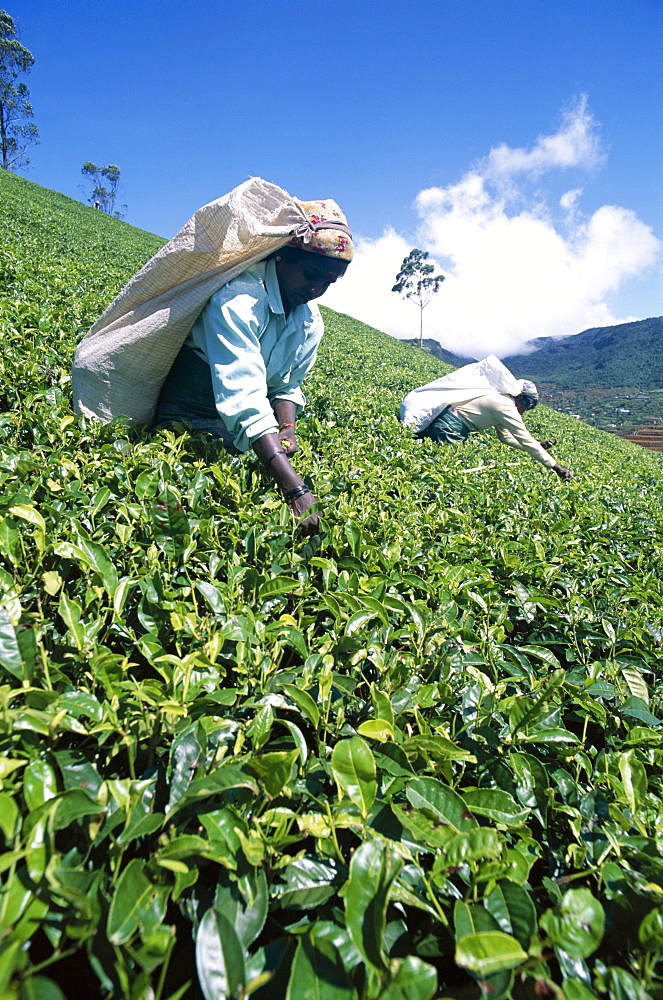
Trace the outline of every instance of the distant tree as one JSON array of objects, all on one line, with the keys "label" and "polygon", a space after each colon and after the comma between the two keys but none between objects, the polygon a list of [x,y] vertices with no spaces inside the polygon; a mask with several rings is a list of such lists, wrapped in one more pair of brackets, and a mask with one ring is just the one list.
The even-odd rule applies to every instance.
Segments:
[{"label": "distant tree", "polygon": [[[121,171],[119,167],[113,164],[101,167],[89,161],[83,164],[81,173],[91,180],[94,186],[88,198],[89,203],[99,208],[105,212],[118,218],[123,218],[125,213],[115,210]],[[121,207],[126,209],[126,204]]]},{"label": "distant tree", "polygon": [[420,322],[419,347],[423,349],[423,310],[445,279],[441,273],[433,277],[434,265],[425,263],[429,256],[428,252],[414,248],[402,262],[401,268],[396,277],[396,284],[392,287],[392,291],[402,294],[416,303],[420,309]]},{"label": "distant tree", "polygon": [[28,165],[29,159],[25,154],[27,149],[38,141],[39,134],[36,126],[28,120],[34,116],[28,89],[25,84],[16,82],[19,76],[30,71],[34,62],[34,58],[30,51],[17,40],[15,22],[5,10],[0,10],[0,152],[2,169],[19,169]]}]

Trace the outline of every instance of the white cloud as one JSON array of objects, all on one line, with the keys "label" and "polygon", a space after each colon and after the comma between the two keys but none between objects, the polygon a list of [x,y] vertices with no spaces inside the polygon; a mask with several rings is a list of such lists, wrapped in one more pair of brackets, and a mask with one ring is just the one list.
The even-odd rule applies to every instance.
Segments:
[{"label": "white cloud", "polygon": [[[587,218],[581,213],[582,188],[572,188],[556,199],[558,219],[549,195],[527,187],[531,181],[570,167],[586,171],[597,167],[603,156],[594,122],[583,97],[564,120],[558,134],[539,137],[530,149],[511,149],[502,143],[457,183],[420,191],[414,204],[420,219],[415,245],[428,251],[447,278],[424,312],[424,335],[438,340],[445,348],[466,356],[483,356],[491,352],[503,356],[520,351],[527,340],[542,336],[572,334],[592,326],[610,325],[633,317],[614,317],[606,299],[625,282],[652,266],[660,255],[661,245],[647,225],[628,209],[605,204]],[[324,303],[397,336],[417,336],[419,316],[416,306],[390,291],[401,262],[413,245],[390,228],[377,240],[359,240],[356,258],[343,280],[328,292]]]},{"label": "white cloud", "polygon": [[563,124],[559,131],[553,135],[539,136],[531,149],[512,149],[503,143],[489,152],[484,169],[488,178],[501,179],[514,174],[525,173],[536,177],[552,169],[579,167],[590,170],[600,165],[605,157],[598,134],[597,125],[587,106],[587,99],[584,94],[564,116]]},{"label": "white cloud", "polygon": [[583,191],[581,188],[575,188],[564,193],[560,199],[560,204],[562,208],[568,211],[571,211],[575,209],[576,204],[582,195]]}]

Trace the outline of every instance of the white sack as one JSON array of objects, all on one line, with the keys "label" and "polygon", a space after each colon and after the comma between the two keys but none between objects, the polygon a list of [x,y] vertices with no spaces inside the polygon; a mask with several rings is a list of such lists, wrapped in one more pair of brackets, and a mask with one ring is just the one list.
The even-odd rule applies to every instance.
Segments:
[{"label": "white sack", "polygon": [[188,333],[211,295],[251,265],[285,244],[307,219],[299,201],[282,189],[259,178],[252,178],[221,198],[200,208],[177,234],[126,285],[79,343],[74,358],[72,377],[75,412],[106,421],[121,415],[133,422],[152,423],[160,389]]},{"label": "white sack", "polygon": [[517,379],[495,355],[490,355],[483,360],[466,365],[432,382],[411,391],[405,398],[400,408],[399,417],[404,424],[418,432],[422,431],[447,407],[461,404],[491,391],[517,397],[523,390],[523,379]]}]

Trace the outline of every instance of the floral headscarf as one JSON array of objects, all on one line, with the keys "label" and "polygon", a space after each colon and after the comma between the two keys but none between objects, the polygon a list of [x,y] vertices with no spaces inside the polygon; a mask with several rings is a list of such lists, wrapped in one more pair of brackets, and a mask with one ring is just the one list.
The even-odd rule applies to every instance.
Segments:
[{"label": "floral headscarf", "polygon": [[323,201],[299,202],[308,219],[308,226],[304,224],[289,244],[300,249],[350,262],[353,257],[353,249],[352,234],[348,227],[346,217],[335,201],[327,199]]}]

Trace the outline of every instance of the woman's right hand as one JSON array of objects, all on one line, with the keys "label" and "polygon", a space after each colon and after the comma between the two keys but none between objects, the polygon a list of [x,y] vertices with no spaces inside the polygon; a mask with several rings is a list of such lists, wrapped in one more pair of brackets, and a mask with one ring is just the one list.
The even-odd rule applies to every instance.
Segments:
[{"label": "woman's right hand", "polygon": [[[265,468],[269,471],[284,494],[286,502],[301,531],[306,534],[315,534],[319,529],[318,515],[314,513],[306,516],[306,512],[318,499],[308,490],[290,463],[288,455],[278,434],[265,434],[253,442],[253,448]],[[288,491],[304,491],[299,495],[288,499]]]},{"label": "woman's right hand", "polygon": [[557,474],[559,478],[565,481],[568,481],[574,478],[573,473],[569,470],[556,463],[551,469]]},{"label": "woman's right hand", "polygon": [[311,493],[307,493],[287,503],[293,516],[298,522],[298,527],[301,532],[307,535],[311,535],[317,533],[319,529],[319,521],[317,513],[312,513],[308,516],[305,516],[306,512],[313,504],[317,503],[317,498]]}]

